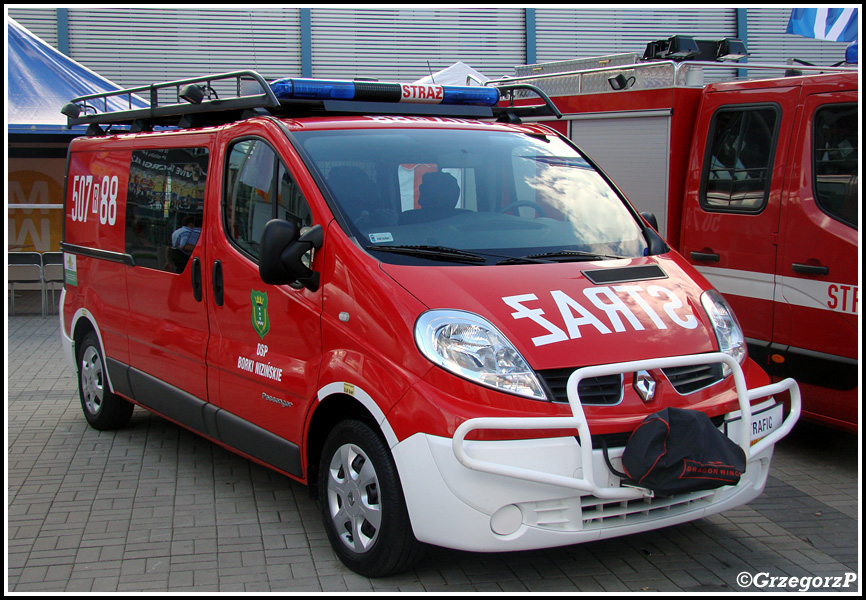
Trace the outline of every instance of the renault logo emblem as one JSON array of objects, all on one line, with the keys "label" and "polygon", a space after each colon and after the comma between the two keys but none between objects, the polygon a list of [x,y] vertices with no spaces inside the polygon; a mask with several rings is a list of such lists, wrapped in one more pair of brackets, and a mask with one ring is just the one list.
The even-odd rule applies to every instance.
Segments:
[{"label": "renault logo emblem", "polygon": [[648,371],[643,370],[636,373],[634,379],[634,388],[646,404],[652,401],[656,390],[656,382],[652,376]]}]

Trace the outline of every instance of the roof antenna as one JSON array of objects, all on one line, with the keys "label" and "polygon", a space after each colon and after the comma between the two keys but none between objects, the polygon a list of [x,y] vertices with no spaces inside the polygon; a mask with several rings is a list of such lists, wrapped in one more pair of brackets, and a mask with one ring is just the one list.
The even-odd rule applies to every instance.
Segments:
[{"label": "roof antenna", "polygon": [[434,84],[435,84],[435,80],[433,74],[432,69],[430,65],[429,60],[426,60],[428,66],[428,70],[430,71],[431,82]]}]

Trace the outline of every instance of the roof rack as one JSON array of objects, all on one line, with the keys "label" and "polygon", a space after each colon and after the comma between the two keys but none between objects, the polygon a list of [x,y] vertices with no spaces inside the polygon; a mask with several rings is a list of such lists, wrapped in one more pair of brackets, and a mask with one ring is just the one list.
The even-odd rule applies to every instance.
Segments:
[{"label": "roof rack", "polygon": [[[487,85],[499,86],[517,83],[531,84],[551,96],[564,96],[675,87],[703,87],[705,76],[715,72],[744,71],[759,73],[759,77],[793,76],[807,74],[858,72],[858,67],[820,66],[806,64],[801,61],[789,61],[785,64],[742,63],[705,61],[643,60],[636,54],[630,53],[570,61],[559,61],[526,66],[517,69],[524,74],[487,81]],[[518,94],[522,99],[526,94]]]},{"label": "roof rack", "polygon": [[[562,114],[544,91],[534,85],[518,82],[505,82],[494,85],[501,93],[505,93],[509,101],[509,107],[499,108],[502,112],[498,119],[500,121],[519,123],[522,118],[545,116],[553,116],[558,119],[562,118]],[[545,102],[544,106],[515,106],[513,103],[519,92],[523,92],[525,97],[526,92],[533,93],[540,97]]]},{"label": "roof rack", "polygon": [[[549,115],[562,116],[544,92],[531,85],[513,82],[494,87],[446,86],[373,82],[300,79],[280,79],[269,84],[259,73],[247,70],[165,82],[73,98],[61,111],[68,118],[68,126],[89,124],[88,135],[102,135],[101,125],[128,125],[133,132],[152,130],[154,126],[189,127],[227,123],[252,116],[269,114],[294,117],[322,114],[378,114],[493,118],[512,123],[519,122],[521,117]],[[513,106],[514,92],[518,89],[535,93],[545,104],[536,106]],[[497,106],[503,95],[513,100],[509,106]],[[216,86],[223,90],[224,98],[217,96]]]},{"label": "roof rack", "polygon": [[[138,130],[160,126],[178,126],[182,117],[188,117],[187,121],[196,121],[195,116],[214,116],[220,113],[228,113],[221,116],[223,122],[230,120],[229,115],[241,114],[245,111],[280,106],[280,102],[261,75],[253,71],[237,71],[221,74],[170,81],[132,88],[83,96],[72,99],[61,111],[68,118],[68,127],[84,124],[93,125],[129,125]],[[234,81],[235,95],[225,99],[215,98],[214,83]],[[174,90],[174,102],[160,104],[160,93],[164,90]],[[125,109],[117,109],[117,106],[126,103]],[[144,100],[136,94],[145,95],[149,100]],[[203,98],[208,93],[208,100]]]}]

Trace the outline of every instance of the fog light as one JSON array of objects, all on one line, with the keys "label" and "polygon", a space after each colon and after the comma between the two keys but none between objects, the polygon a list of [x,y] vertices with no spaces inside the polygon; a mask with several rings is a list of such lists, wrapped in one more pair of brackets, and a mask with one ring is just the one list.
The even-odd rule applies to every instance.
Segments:
[{"label": "fog light", "polygon": [[522,512],[518,506],[511,504],[501,508],[492,515],[490,523],[491,529],[495,534],[504,536],[512,534],[518,530],[522,523]]},{"label": "fog light", "polygon": [[648,403],[652,401],[656,390],[656,382],[652,376],[648,371],[643,370],[635,374],[633,386],[644,402]]}]

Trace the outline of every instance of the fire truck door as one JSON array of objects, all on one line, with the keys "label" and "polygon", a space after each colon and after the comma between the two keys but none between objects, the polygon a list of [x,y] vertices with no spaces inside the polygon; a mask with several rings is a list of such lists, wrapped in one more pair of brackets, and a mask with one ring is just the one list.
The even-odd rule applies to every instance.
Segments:
[{"label": "fire truck door", "polygon": [[136,397],[153,409],[197,427],[194,423],[184,420],[176,411],[190,397],[198,401],[208,400],[207,373],[205,358],[209,335],[208,317],[199,286],[200,267],[209,233],[203,217],[211,201],[205,193],[210,183],[209,154],[206,136],[191,137],[188,147],[157,147],[158,141],[141,145],[131,153],[129,183],[127,187],[126,250],[134,265],[127,270],[128,314],[124,315],[129,333],[130,365],[138,373],[130,383]]},{"label": "fire truck door", "polygon": [[[799,87],[774,89],[772,95],[750,94],[748,104],[732,104],[732,100],[743,101],[744,95],[730,92],[709,93],[704,99],[697,129],[706,135],[696,135],[691,155],[684,207],[681,250],[683,254],[730,302],[750,344],[767,345],[773,338],[774,284],[780,211],[787,151],[795,118]],[[758,98],[773,98],[759,102]]]},{"label": "fire truck door", "polygon": [[315,292],[286,285],[267,285],[261,280],[258,268],[261,235],[266,223],[275,218],[293,220],[299,227],[313,225],[313,216],[303,193],[279,151],[278,139],[264,139],[262,130],[238,128],[235,140],[229,140],[223,166],[225,187],[221,195],[221,231],[208,247],[206,266],[212,285],[209,309],[213,326],[207,361],[219,375],[219,396],[215,401],[222,410],[217,425],[222,436],[229,436],[232,446],[295,476],[302,476],[300,441],[308,403],[315,395],[320,355],[319,319],[321,311],[321,290]]},{"label": "fire truck door", "polygon": [[857,383],[859,293],[858,278],[858,146],[857,91],[809,95],[805,100],[799,138],[793,147],[790,176],[782,215],[776,288],[777,308],[772,350],[786,358],[786,373],[805,383],[828,388],[820,397],[832,405],[813,409],[833,418],[856,423],[857,402],[830,401],[829,397],[843,390],[855,390]]}]

